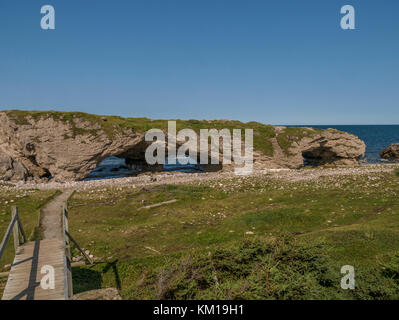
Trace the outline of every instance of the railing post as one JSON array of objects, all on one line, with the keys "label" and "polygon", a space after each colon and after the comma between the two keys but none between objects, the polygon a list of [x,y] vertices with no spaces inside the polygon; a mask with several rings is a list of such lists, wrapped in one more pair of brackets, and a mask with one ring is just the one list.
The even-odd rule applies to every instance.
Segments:
[{"label": "railing post", "polygon": [[[13,229],[14,247],[14,248],[16,252],[20,244],[19,230],[19,226],[18,223],[14,223]],[[18,210],[16,206],[13,206],[12,209],[12,218],[13,220],[15,216],[18,215]]]},{"label": "railing post", "polygon": [[68,213],[68,209],[64,207],[65,217],[65,223],[66,223],[65,227],[65,231],[69,232],[69,220]]},{"label": "railing post", "polygon": [[22,224],[20,220],[19,216],[18,214],[17,221],[18,225],[20,233],[21,233],[22,239],[22,244],[26,243],[27,242],[26,237]]},{"label": "railing post", "polygon": [[5,235],[0,245],[0,259],[1,259],[5,251],[7,243],[8,243],[9,239],[11,236],[11,234],[13,234],[14,240],[14,246],[15,250],[17,250],[20,243],[19,240],[19,236],[17,223],[18,217],[17,213],[17,209],[16,207],[12,207],[12,216],[10,224],[9,224]]},{"label": "railing post", "polygon": [[65,248],[65,258],[66,266],[65,264],[66,271],[65,269],[66,275],[67,295],[67,299],[71,298],[73,295],[73,284],[72,279],[71,260],[71,256],[69,242],[68,236],[67,236],[69,228],[68,223],[68,212],[67,210],[64,206],[62,209],[62,232],[63,240]]}]

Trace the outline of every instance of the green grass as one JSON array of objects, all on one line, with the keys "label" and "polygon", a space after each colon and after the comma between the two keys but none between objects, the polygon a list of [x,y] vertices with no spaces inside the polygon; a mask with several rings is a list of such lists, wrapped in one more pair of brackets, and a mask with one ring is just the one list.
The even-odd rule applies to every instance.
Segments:
[{"label": "green grass", "polygon": [[340,271],[341,265],[336,262],[330,252],[331,246],[323,242],[304,243],[288,235],[283,234],[273,239],[261,237],[240,240],[202,250],[192,250],[182,255],[140,258],[111,262],[73,270],[74,291],[78,292],[103,287],[117,287],[125,299],[136,299],[140,300],[157,299],[179,300],[184,299],[298,299],[399,299],[399,254],[395,254],[385,257],[385,261],[363,267],[356,265],[356,290],[345,291],[340,288],[341,275]]},{"label": "green grass", "polygon": [[[266,298],[337,298],[354,299],[373,298],[372,287],[378,288],[376,297],[383,298],[397,297],[396,282],[382,273],[382,264],[394,261],[399,249],[399,180],[394,173],[378,173],[371,175],[322,177],[315,181],[288,182],[262,177],[239,178],[210,182],[140,188],[126,187],[77,192],[70,201],[70,227],[74,237],[104,263],[95,266],[74,269],[75,293],[90,289],[113,286],[120,288],[123,298],[130,299],[245,298],[255,299]],[[279,241],[287,236],[292,239],[284,247],[291,248],[290,255],[296,256],[297,252],[305,252],[305,257],[299,257],[298,266],[293,269],[273,253],[263,253],[254,261],[248,261],[248,268],[256,270],[245,275],[219,275],[219,289],[209,283],[202,288],[197,280],[191,283],[189,272],[193,268],[205,277],[209,277],[209,264],[202,262],[222,250],[225,254],[235,256],[232,252],[255,238],[262,242],[261,247],[270,242]],[[345,264],[354,265],[359,276],[359,289],[352,293],[342,292],[337,288],[340,268]],[[265,288],[256,274],[266,261],[276,264],[275,287],[268,293],[262,293]],[[307,257],[307,253],[324,257],[314,272],[299,273],[301,261]],[[137,210],[143,206],[165,201],[177,198],[177,203],[146,210]],[[325,287],[319,280],[320,272],[326,269],[333,285]],[[187,269],[176,271],[187,259],[191,261]],[[173,288],[161,295],[159,287],[162,281],[166,282],[160,287]],[[221,264],[230,262],[220,257]],[[166,281],[165,274],[173,277]],[[374,272],[372,277],[366,276],[370,272]],[[383,291],[387,282],[391,285]]]},{"label": "green grass", "polygon": [[7,280],[7,278],[0,278],[0,294],[1,296],[5,288]]}]

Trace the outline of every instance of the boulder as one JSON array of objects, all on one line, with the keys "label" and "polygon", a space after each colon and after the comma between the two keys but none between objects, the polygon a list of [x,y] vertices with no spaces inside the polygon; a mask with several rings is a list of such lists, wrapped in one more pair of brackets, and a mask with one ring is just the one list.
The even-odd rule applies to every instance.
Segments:
[{"label": "boulder", "polygon": [[19,180],[26,181],[29,177],[30,176],[27,169],[25,167],[21,162],[17,161],[7,154],[5,153],[0,149],[0,177],[2,177],[2,180]]},{"label": "boulder", "polygon": [[364,156],[366,149],[365,143],[357,137],[351,134],[333,129],[328,129],[318,133],[312,137],[306,137],[300,141],[299,146],[304,159],[311,164],[320,165],[331,164],[339,166],[350,166],[357,165],[360,159]]},{"label": "boulder", "polygon": [[380,157],[387,160],[392,161],[399,161],[399,143],[394,143],[396,144],[392,144],[382,151],[380,153]]},{"label": "boulder", "polygon": [[360,139],[354,135],[333,129],[322,130],[318,130],[311,128],[302,128],[301,134],[295,133],[294,128],[276,127],[276,137],[271,139],[274,149],[274,153],[273,157],[266,157],[258,152],[254,151],[254,168],[280,169],[284,168],[297,169],[307,165],[314,165],[318,166],[327,164],[337,166],[353,166],[358,164],[360,159],[364,156],[366,149],[365,143]]},{"label": "boulder", "polygon": [[72,300],[92,300],[90,301],[97,300],[122,300],[121,296],[116,288],[107,288],[105,289],[101,289],[88,291],[73,295]]}]

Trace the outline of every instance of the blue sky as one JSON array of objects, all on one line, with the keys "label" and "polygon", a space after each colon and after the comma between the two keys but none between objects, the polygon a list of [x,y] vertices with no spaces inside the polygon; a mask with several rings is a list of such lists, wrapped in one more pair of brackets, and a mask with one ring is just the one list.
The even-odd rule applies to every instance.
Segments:
[{"label": "blue sky", "polygon": [[[399,0],[282,0],[276,1],[258,0],[117,0],[113,1],[71,0],[0,0],[0,109],[31,109],[79,111],[101,114],[114,114],[124,116],[177,119],[231,119],[278,124],[399,124]],[[53,5],[56,12],[56,31],[43,31],[40,27],[40,7],[46,4]],[[356,30],[343,31],[340,27],[340,8],[347,3],[356,8]]]}]

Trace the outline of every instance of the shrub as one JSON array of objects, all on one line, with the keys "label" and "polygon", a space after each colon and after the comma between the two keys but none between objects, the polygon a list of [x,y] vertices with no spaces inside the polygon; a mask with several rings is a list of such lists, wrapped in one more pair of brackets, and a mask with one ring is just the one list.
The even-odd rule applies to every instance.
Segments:
[{"label": "shrub", "polygon": [[238,245],[217,249],[212,252],[192,254],[183,258],[177,262],[159,270],[156,285],[158,299],[312,299],[319,299],[334,296],[333,292],[337,292],[336,287],[339,283],[339,272],[334,272],[327,256],[323,252],[323,245],[309,246],[298,245],[292,238],[283,237],[279,240],[271,241],[258,239],[252,240],[245,240]]}]

